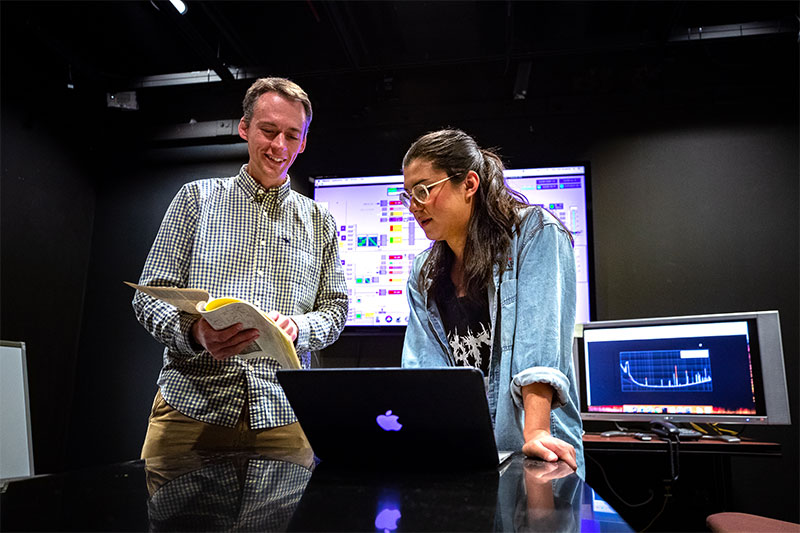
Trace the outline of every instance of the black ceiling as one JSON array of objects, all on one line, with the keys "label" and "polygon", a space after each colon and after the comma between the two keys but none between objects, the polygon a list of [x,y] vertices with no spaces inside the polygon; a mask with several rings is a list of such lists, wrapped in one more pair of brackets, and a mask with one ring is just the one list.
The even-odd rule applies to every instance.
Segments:
[{"label": "black ceiling", "polygon": [[[692,97],[703,90],[716,100],[747,94],[774,95],[776,86],[797,86],[798,2],[693,1],[553,2],[489,1],[379,1],[346,2],[311,0],[284,2],[186,1],[188,12],[180,16],[168,1],[0,2],[3,91],[31,92],[44,82],[96,93],[93,102],[105,106],[105,93],[138,88],[142,77],[196,71],[227,73],[234,68],[247,69],[249,79],[138,90],[141,120],[176,124],[236,117],[244,90],[254,75],[282,75],[299,81],[330,119],[383,116],[388,123],[450,105],[475,105],[512,100],[521,67],[530,62],[528,112],[535,112],[533,100],[546,101],[540,108],[558,109],[556,98],[589,99],[595,108],[610,97],[624,103],[642,91],[658,92],[658,98],[682,91]],[[670,38],[698,27],[771,21],[771,31],[764,35],[690,42]],[[796,91],[788,90],[779,97],[796,105]]]},{"label": "black ceiling", "polygon": [[[781,19],[796,24],[797,2],[750,2],[440,2],[337,2],[314,0],[283,2],[218,2],[185,0],[189,11],[181,17],[167,1],[44,2],[2,2],[3,33],[12,28],[25,40],[38,40],[72,68],[72,75],[112,86],[123,87],[137,77],[227,67],[253,68],[292,76],[409,68],[423,66],[485,62],[514,63],[522,58],[663,46],[673,32],[692,27]],[[22,54],[25,42],[12,44]]]}]

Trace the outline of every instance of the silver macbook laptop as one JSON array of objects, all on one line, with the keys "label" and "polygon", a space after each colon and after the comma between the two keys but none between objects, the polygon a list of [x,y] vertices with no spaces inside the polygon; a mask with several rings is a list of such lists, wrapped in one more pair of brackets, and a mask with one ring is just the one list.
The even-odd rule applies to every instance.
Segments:
[{"label": "silver macbook laptop", "polygon": [[498,454],[485,391],[483,375],[479,370],[468,368],[438,368],[416,369],[388,368],[280,370],[277,376],[316,455],[325,466],[344,465],[350,468],[391,469],[417,468],[447,470],[475,470],[496,468],[510,453]]}]

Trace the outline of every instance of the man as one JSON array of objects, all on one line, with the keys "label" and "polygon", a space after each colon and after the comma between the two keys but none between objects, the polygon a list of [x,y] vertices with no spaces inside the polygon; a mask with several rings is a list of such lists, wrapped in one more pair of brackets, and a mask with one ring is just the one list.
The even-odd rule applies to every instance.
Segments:
[{"label": "man", "polygon": [[[327,210],[291,189],[287,173],[298,154],[304,152],[312,110],[307,94],[295,83],[278,77],[258,79],[246,93],[238,132],[248,145],[249,160],[236,176],[195,181],[183,186],[171,203],[147,259],[139,283],[143,285],[205,288],[212,297],[233,297],[249,301],[268,313],[293,341],[304,368],[310,366],[310,350],[318,350],[334,342],[342,330],[347,314],[347,291],[339,258],[335,221]],[[132,303],[139,321],[165,348],[161,373],[142,452],[143,459],[205,449],[271,447],[292,448],[309,447],[275,375],[280,365],[271,358],[245,359],[236,356],[258,336],[257,329],[242,330],[240,323],[217,332],[205,321],[137,291]]]}]

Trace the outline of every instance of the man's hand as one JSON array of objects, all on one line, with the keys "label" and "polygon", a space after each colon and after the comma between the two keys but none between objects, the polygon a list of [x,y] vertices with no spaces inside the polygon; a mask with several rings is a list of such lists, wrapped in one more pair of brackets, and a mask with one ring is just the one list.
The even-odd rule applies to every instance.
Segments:
[{"label": "man's hand", "polygon": [[291,318],[273,310],[266,315],[275,322],[279,327],[285,331],[293,343],[297,339],[298,329],[296,323]]},{"label": "man's hand", "polygon": [[546,430],[534,430],[528,437],[528,441],[523,445],[522,451],[526,456],[531,457],[538,458],[545,461],[552,462],[560,460],[564,461],[573,470],[577,470],[577,465],[575,449],[572,445],[560,439],[554,437]]},{"label": "man's hand", "polygon": [[238,354],[259,336],[257,329],[249,329],[243,330],[243,326],[237,323],[227,328],[220,330],[215,330],[203,317],[192,325],[191,332],[196,342],[207,350],[215,360],[223,360]]}]

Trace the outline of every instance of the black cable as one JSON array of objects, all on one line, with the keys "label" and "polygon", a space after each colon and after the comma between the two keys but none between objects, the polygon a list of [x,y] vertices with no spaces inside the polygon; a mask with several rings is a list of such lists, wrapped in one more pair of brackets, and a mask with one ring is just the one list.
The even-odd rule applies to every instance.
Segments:
[{"label": "black cable", "polygon": [[[677,481],[680,473],[679,452],[679,446],[680,440],[677,434],[674,439],[670,437],[661,437],[661,440],[667,441],[669,449],[671,479],[663,481],[669,481],[673,482]],[[673,443],[675,444],[673,449]]]},{"label": "black cable", "polygon": [[601,464],[594,458],[589,455],[585,455],[597,464],[605,481],[606,485],[612,494],[622,503],[626,506],[632,508],[640,507],[649,503],[653,500],[654,494],[651,488],[649,490],[650,495],[648,499],[640,503],[633,504],[629,503],[625,500],[615,491],[611,485]]},{"label": "black cable", "polygon": [[655,522],[663,513],[666,508],[668,502],[672,495],[668,492],[664,496],[664,501],[662,506],[658,513],[654,516],[650,523],[641,530],[640,533],[644,533],[648,528],[652,526]]},{"label": "black cable", "polygon": [[620,431],[628,432],[628,428],[623,427],[616,421],[614,421],[615,427]]}]

